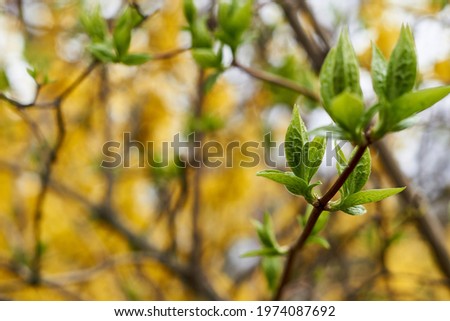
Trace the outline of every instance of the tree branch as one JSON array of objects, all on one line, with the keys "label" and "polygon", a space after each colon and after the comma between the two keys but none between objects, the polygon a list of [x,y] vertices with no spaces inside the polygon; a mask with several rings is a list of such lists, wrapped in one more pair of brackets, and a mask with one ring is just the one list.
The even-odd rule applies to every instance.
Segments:
[{"label": "tree branch", "polygon": [[367,143],[358,147],[354,155],[348,165],[330,188],[318,201],[315,205],[303,231],[294,245],[290,249],[287,255],[287,258],[279,285],[273,299],[276,300],[281,300],[283,292],[290,279],[291,274],[294,267],[295,260],[304,246],[308,238],[311,234],[321,214],[326,208],[329,202],[338,192],[355,168],[364,154],[368,146]]},{"label": "tree branch", "polygon": [[235,59],[232,64],[232,65],[240,69],[248,74],[254,78],[276,85],[285,88],[289,89],[302,95],[316,102],[320,102],[320,97],[315,92],[292,81],[285,78],[281,77],[259,70],[248,67],[241,64]]}]

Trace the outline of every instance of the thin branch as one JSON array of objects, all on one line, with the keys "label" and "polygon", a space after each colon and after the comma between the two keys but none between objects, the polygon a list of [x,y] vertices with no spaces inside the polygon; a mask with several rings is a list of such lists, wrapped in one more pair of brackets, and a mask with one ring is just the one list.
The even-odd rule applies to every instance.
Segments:
[{"label": "thin branch", "polygon": [[232,65],[240,69],[255,78],[275,85],[289,89],[302,95],[316,102],[320,102],[320,98],[315,92],[292,81],[285,78],[281,77],[259,70],[248,67],[243,65],[236,60],[234,60]]},{"label": "thin branch", "polygon": [[328,51],[327,45],[323,49],[318,47],[316,42],[314,42],[309,38],[301,24],[298,15],[298,7],[296,3],[292,1],[288,0],[277,0],[276,2],[279,4],[283,11],[285,16],[292,28],[296,39],[298,43],[302,45],[308,56],[315,71],[319,72],[325,58],[325,56]]},{"label": "thin branch", "polygon": [[51,176],[52,175],[53,167],[57,159],[58,154],[62,146],[65,135],[65,124],[60,104],[58,104],[55,109],[56,115],[57,133],[55,146],[51,150],[44,166],[43,172],[41,175],[41,189],[38,195],[33,220],[33,228],[34,250],[33,258],[31,263],[32,275],[30,281],[31,284],[38,284],[40,281],[40,272],[42,252],[41,235],[42,237],[42,226],[43,206],[47,193]]},{"label": "thin branch", "polygon": [[95,204],[79,193],[63,185],[52,180],[50,186],[58,193],[71,198],[83,205],[91,212],[96,214],[96,218],[111,228],[117,233],[127,240],[130,245],[133,249],[141,251],[142,254],[160,263],[173,273],[183,280],[188,287],[197,292],[209,300],[222,300],[223,298],[219,296],[208,282],[204,280],[202,275],[197,276],[204,281],[199,283],[194,280],[190,268],[180,264],[170,253],[162,252],[144,238],[133,231],[119,218],[119,215],[113,208],[100,206]]},{"label": "thin branch", "polygon": [[89,64],[89,65],[62,93],[61,93],[55,101],[54,104],[57,105],[58,100],[61,101],[65,100],[82,82],[86,79],[95,68],[99,65],[98,61],[94,61]]},{"label": "thin branch", "polygon": [[152,60],[164,60],[172,58],[178,55],[188,51],[192,48],[188,47],[185,47],[187,48],[178,48],[161,53],[151,55]]}]

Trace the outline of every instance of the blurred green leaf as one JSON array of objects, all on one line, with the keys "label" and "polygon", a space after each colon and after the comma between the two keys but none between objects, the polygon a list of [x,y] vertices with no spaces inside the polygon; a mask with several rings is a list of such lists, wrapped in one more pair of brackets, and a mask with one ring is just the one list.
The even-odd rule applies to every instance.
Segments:
[{"label": "blurred green leaf", "polygon": [[258,235],[262,243],[265,247],[273,248],[277,247],[277,243],[273,229],[273,226],[271,217],[269,213],[265,213],[264,216],[263,220],[263,224],[257,221],[254,222],[256,228],[258,233]]},{"label": "blurred green leaf", "polygon": [[93,43],[89,45],[88,45],[87,49],[95,58],[104,63],[106,63],[113,62],[117,60],[114,50],[111,45],[109,45],[105,43]]},{"label": "blurred green leaf", "polygon": [[197,17],[197,10],[196,8],[193,0],[184,0],[183,5],[183,9],[184,15],[189,24],[191,25]]},{"label": "blurred green leaf", "polygon": [[220,58],[212,49],[201,48],[199,49],[192,49],[192,55],[195,61],[203,68],[216,68],[221,69],[222,67],[222,62]]},{"label": "blurred green leaf", "polygon": [[123,57],[127,54],[131,42],[131,38],[132,30],[142,21],[143,17],[138,13],[136,9],[131,7],[127,7],[117,21],[113,33],[113,41],[118,57]]},{"label": "blurred green leaf", "polygon": [[312,236],[308,237],[307,242],[311,244],[317,244],[326,249],[330,249],[330,245],[328,241],[323,237],[316,235],[310,235]]},{"label": "blurred green leaf", "polygon": [[269,288],[272,292],[276,290],[282,270],[282,263],[281,258],[271,256],[273,257],[263,257],[262,262],[262,266],[267,283]]},{"label": "blurred green leaf", "polygon": [[216,34],[217,38],[230,47],[234,53],[242,41],[242,37],[244,33],[250,25],[252,18],[252,12],[253,0],[247,0],[241,1],[235,0],[231,0],[231,3],[224,1],[219,2],[218,15],[218,29]]},{"label": "blurred green leaf", "polygon": [[116,27],[113,34],[113,38],[114,44],[117,54],[118,57],[122,57],[126,55],[128,51],[131,41],[131,34],[132,30],[130,25],[125,24],[121,27]]},{"label": "blurred green leaf", "polygon": [[212,48],[213,43],[213,39],[212,35],[207,26],[207,23],[205,18],[199,18],[194,21],[189,29],[191,33],[192,41],[192,47],[195,48]]},{"label": "blurred green leaf", "polygon": [[130,65],[141,65],[151,60],[151,56],[147,54],[128,54],[120,59],[123,64]]},{"label": "blurred green leaf", "polygon": [[81,14],[80,19],[81,24],[83,28],[88,35],[94,43],[104,42],[106,39],[108,31],[107,25],[105,19],[102,17],[99,6],[91,13],[87,13],[85,12]]},{"label": "blurred green leaf", "polygon": [[221,70],[218,71],[213,73],[209,75],[208,76],[205,81],[204,84],[204,89],[205,93],[209,93],[216,83],[219,77],[221,76],[222,72]]}]

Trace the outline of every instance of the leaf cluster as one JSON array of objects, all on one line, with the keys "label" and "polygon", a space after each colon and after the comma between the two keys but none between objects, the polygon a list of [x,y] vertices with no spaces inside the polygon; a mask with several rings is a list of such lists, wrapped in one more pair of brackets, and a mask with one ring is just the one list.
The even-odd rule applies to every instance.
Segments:
[{"label": "leaf cluster", "polygon": [[140,65],[150,60],[151,56],[145,53],[129,53],[132,35],[132,31],[143,21],[144,17],[138,12],[136,8],[128,6],[122,13],[116,21],[112,34],[109,33],[106,21],[102,16],[98,8],[93,12],[89,14],[85,13],[80,18],[83,28],[90,38],[91,42],[88,46],[88,49],[95,59],[104,63],[121,63],[127,65]]}]

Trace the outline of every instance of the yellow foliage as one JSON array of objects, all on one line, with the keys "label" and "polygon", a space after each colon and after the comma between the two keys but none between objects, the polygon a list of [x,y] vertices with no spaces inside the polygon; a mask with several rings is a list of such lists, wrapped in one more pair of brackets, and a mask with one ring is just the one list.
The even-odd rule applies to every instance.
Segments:
[{"label": "yellow foliage", "polygon": [[450,57],[449,59],[443,60],[436,63],[434,67],[434,71],[437,77],[447,84],[450,83]]}]

